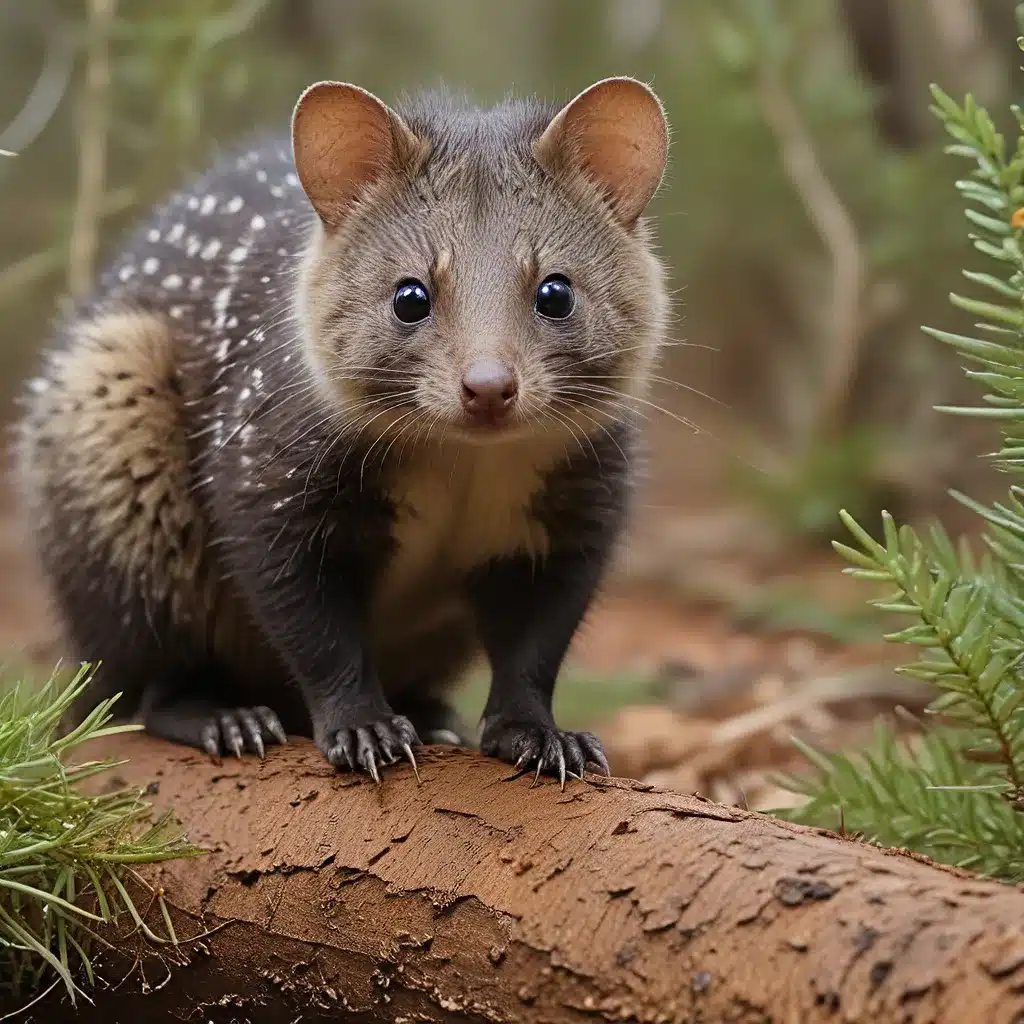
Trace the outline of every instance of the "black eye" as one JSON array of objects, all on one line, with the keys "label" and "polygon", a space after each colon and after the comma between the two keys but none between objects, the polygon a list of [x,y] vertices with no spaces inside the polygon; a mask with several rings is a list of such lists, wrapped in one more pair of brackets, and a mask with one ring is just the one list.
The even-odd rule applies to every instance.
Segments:
[{"label": "black eye", "polygon": [[429,315],[431,307],[429,296],[425,287],[420,281],[413,279],[407,279],[398,285],[393,300],[393,309],[396,316],[402,323],[413,324],[422,321]]},{"label": "black eye", "polygon": [[572,286],[567,278],[561,275],[556,274],[548,277],[540,284],[536,292],[535,307],[537,313],[546,318],[558,320],[568,318],[575,308],[575,295]]}]

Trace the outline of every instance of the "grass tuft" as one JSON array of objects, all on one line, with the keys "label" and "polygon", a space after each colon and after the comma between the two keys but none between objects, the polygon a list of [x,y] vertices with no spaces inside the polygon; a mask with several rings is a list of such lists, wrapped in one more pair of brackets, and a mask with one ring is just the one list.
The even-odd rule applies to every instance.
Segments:
[{"label": "grass tuft", "polygon": [[91,953],[106,941],[95,930],[127,913],[150,942],[174,942],[173,932],[160,936],[144,923],[124,884],[136,865],[200,854],[166,813],[154,821],[141,792],[124,790],[98,795],[83,795],[80,784],[125,762],[85,761],[69,764],[68,756],[87,741],[140,729],[138,725],[109,725],[115,697],[101,702],[75,730],[61,736],[59,726],[70,706],[90,683],[90,666],[83,666],[67,686],[60,687],[55,673],[42,688],[19,682],[0,694],[0,996],[19,998],[37,994],[46,985],[63,984],[73,1002],[85,994],[80,982],[95,983]]}]

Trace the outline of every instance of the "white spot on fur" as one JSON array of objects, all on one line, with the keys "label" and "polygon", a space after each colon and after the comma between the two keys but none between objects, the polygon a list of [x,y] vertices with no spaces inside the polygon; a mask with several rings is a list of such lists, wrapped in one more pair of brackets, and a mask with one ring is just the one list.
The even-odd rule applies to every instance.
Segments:
[{"label": "white spot on fur", "polygon": [[149,257],[142,263],[142,270],[145,275],[153,275],[158,272],[160,265],[160,260],[155,257]]},{"label": "white spot on fur", "polygon": [[238,317],[233,315],[227,319],[226,323],[226,327],[230,329],[236,328],[239,323]]},{"label": "white spot on fur", "polygon": [[193,258],[197,255],[202,247],[201,239],[195,235],[190,235],[186,247],[186,253],[188,257]]},{"label": "white spot on fur", "polygon": [[257,180],[262,183],[267,181],[267,172],[261,169],[256,171],[256,176]]},{"label": "white spot on fur", "polygon": [[219,345],[215,353],[215,359],[221,363],[225,362],[227,358],[230,346],[230,339],[223,339]]},{"label": "white spot on fur", "polygon": [[239,401],[244,402],[248,400],[252,393],[250,388],[246,387],[239,392]]},{"label": "white spot on fur", "polygon": [[163,287],[172,290],[180,288],[183,284],[183,280],[181,276],[177,274],[171,274],[163,279],[162,284]]},{"label": "white spot on fur", "polygon": [[217,202],[216,196],[212,195],[206,195],[203,199],[200,205],[199,211],[201,215],[205,216],[213,213],[216,208]]},{"label": "white spot on fur", "polygon": [[257,388],[261,387],[263,380],[263,372],[258,366],[252,370],[251,376],[254,383]]},{"label": "white spot on fur", "polygon": [[170,229],[166,236],[166,240],[168,243],[175,244],[181,240],[185,234],[185,225],[179,221]]},{"label": "white spot on fur", "polygon": [[297,187],[299,184],[299,180],[295,173],[289,172],[285,178],[285,183],[292,187]]},{"label": "white spot on fur", "polygon": [[39,377],[34,379],[29,382],[29,386],[32,391],[37,394],[40,394],[46,391],[50,387],[50,383],[47,379]]},{"label": "white spot on fur", "polygon": [[121,268],[118,274],[119,279],[123,282],[126,282],[134,276],[136,271],[134,265],[126,265]]},{"label": "white spot on fur", "polygon": [[203,277],[199,275],[195,275],[190,279],[189,286],[190,290],[197,291],[201,288],[203,281]]},{"label": "white spot on fur", "polygon": [[228,257],[228,261],[236,263],[243,261],[248,256],[249,250],[247,246],[239,246],[232,250]]},{"label": "white spot on fur", "polygon": [[250,226],[252,230],[257,231],[264,229],[266,225],[265,219],[261,216],[257,214],[250,220]]},{"label": "white spot on fur", "polygon": [[270,186],[270,193],[276,198],[282,198],[284,195],[284,191],[282,187],[277,185]]},{"label": "white spot on fur", "polygon": [[219,239],[211,239],[202,249],[200,255],[205,260],[212,260],[218,253],[222,244]]},{"label": "white spot on fur", "polygon": [[225,209],[227,213],[233,214],[238,212],[244,207],[244,200],[239,196],[235,196],[226,204]]},{"label": "white spot on fur", "polygon": [[190,196],[187,201],[187,208],[190,210],[198,210],[200,205],[198,198],[194,196]]},{"label": "white spot on fur", "polygon": [[151,243],[158,243],[161,238],[161,234],[159,230],[154,227],[147,232],[147,240]]}]

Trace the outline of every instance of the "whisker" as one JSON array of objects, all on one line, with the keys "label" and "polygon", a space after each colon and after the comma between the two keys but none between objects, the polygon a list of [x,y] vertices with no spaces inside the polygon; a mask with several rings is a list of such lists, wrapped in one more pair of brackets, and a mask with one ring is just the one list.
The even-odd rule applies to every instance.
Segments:
[{"label": "whisker", "polygon": [[[616,438],[604,423],[582,411],[566,400],[559,397],[555,396],[552,402],[566,404],[570,409],[581,412],[586,418],[605,434],[618,451],[622,458],[624,463],[628,463],[629,459]],[[598,456],[598,462],[600,465],[600,460]],[[595,458],[597,454],[595,450]]]},{"label": "whisker", "polygon": [[[362,490],[365,469],[367,461],[374,448],[386,435],[388,429],[384,429],[370,446],[364,454],[360,467],[360,490]],[[394,427],[416,414],[418,410],[414,408],[406,413],[390,426]]]},{"label": "whisker", "polygon": [[[724,408],[730,407],[719,399],[683,382],[659,375],[649,375],[650,380],[680,388],[706,399]],[[552,378],[557,381],[566,380],[632,380],[630,376],[625,374],[617,375],[612,374],[602,375],[559,374]]]}]

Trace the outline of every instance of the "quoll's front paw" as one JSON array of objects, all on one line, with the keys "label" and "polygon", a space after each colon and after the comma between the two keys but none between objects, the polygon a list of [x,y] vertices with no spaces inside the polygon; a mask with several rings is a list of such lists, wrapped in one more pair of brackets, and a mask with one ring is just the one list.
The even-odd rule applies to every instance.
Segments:
[{"label": "quoll's front paw", "polygon": [[594,764],[609,776],[610,770],[600,740],[590,732],[568,732],[560,730],[554,725],[512,721],[496,718],[486,722],[481,741],[481,750],[485,755],[496,757],[514,765],[517,769],[528,770],[535,767],[537,778],[542,772],[558,777],[563,787],[567,774],[582,778],[587,765]]},{"label": "quoll's front paw", "polygon": [[367,771],[376,782],[380,782],[379,767],[395,763],[403,756],[409,761],[419,781],[418,767],[412,749],[421,745],[415,729],[406,717],[389,712],[342,711],[331,715],[331,721],[315,728],[316,744],[330,763],[336,767]]}]

